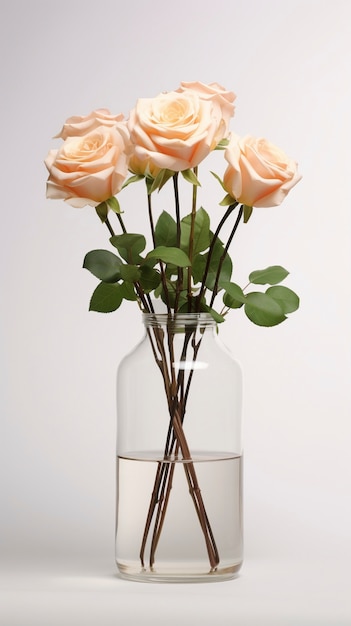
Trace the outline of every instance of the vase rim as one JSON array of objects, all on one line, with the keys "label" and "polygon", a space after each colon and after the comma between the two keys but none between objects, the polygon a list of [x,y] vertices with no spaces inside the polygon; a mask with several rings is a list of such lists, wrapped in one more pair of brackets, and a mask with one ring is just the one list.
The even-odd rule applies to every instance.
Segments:
[{"label": "vase rim", "polygon": [[146,327],[165,326],[169,326],[179,328],[196,325],[202,327],[216,327],[216,322],[210,313],[205,312],[193,313],[178,313],[174,314],[173,311],[171,314],[165,313],[144,313],[142,315],[143,322]]}]

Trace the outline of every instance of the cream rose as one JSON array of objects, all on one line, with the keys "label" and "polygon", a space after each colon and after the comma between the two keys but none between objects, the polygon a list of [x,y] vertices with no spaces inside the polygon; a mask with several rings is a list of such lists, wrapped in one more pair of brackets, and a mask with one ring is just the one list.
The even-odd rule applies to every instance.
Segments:
[{"label": "cream rose", "polygon": [[229,164],[224,174],[223,183],[225,190],[237,201],[252,207],[270,207],[280,205],[287,194],[301,178],[297,168],[297,163],[290,158],[282,151],[264,138],[256,138],[249,136],[243,138],[233,135],[225,152],[225,158]]},{"label": "cream rose", "polygon": [[82,137],[68,137],[59,150],[51,150],[44,162],[50,174],[47,183],[47,197],[53,199],[63,199],[73,206],[79,208],[86,205],[95,206],[119,192],[128,173],[128,155],[130,151],[130,142],[126,127],[122,125],[118,128],[101,126]]},{"label": "cream rose", "polygon": [[235,108],[233,103],[237,96],[232,92],[226,90],[224,87],[217,83],[206,84],[199,82],[181,82],[178,92],[189,92],[197,93],[202,100],[211,100],[218,108],[218,112],[217,114],[219,118],[218,131],[218,138],[217,143],[222,139],[228,136],[230,119],[233,117]]},{"label": "cream rose", "polygon": [[104,108],[92,111],[89,115],[83,116],[73,116],[67,119],[60,132],[54,138],[61,138],[65,140],[66,138],[76,136],[82,136],[100,126],[106,126],[111,127],[115,126],[117,122],[122,122],[124,118],[123,114],[112,115],[109,110]]},{"label": "cream rose", "polygon": [[197,94],[190,92],[183,93],[175,92],[169,92],[150,99],[139,99],[135,108],[131,111],[128,125],[135,150],[136,157],[142,160],[149,159],[157,167],[174,171],[182,171],[196,166],[215,148],[218,128],[218,120],[214,114],[215,106],[210,100],[202,100]]}]

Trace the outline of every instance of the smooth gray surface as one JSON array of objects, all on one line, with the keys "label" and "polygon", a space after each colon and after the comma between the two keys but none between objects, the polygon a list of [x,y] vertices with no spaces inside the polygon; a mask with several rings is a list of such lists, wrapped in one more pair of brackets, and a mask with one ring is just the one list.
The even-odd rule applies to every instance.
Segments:
[{"label": "smooth gray surface", "polygon": [[239,577],[235,580],[218,583],[177,585],[133,583],[118,579],[113,569],[92,562],[88,568],[71,567],[68,572],[61,568],[56,571],[42,569],[34,573],[2,574],[2,596],[0,614],[3,626],[55,626],[84,624],[88,626],[113,626],[117,624],[160,626],[166,623],[170,626],[176,626],[181,623],[202,626],[238,624],[245,626],[349,626],[351,619],[350,585],[347,564],[341,565],[339,561],[329,559],[313,561],[277,560],[246,561]]}]

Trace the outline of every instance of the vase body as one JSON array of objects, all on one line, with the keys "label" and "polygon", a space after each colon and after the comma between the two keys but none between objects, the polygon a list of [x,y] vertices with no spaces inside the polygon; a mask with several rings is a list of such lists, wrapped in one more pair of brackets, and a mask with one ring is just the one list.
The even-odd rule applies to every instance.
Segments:
[{"label": "vase body", "polygon": [[136,348],[123,359],[118,369],[117,392],[117,483],[116,563],[121,576],[130,580],[162,582],[211,581],[232,578],[241,567],[243,555],[242,502],[242,455],[241,432],[242,379],[240,366],[219,341],[215,320],[207,314],[184,314],[173,317],[163,314],[144,314],[145,336]]}]

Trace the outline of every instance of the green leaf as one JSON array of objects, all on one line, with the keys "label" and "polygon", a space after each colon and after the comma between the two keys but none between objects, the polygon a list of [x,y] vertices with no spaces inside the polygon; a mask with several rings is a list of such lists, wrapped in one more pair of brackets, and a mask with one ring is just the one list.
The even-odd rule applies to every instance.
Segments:
[{"label": "green leaf", "polygon": [[185,180],[193,185],[197,186],[201,186],[201,185],[197,177],[193,171],[194,170],[188,169],[181,171],[181,173]]},{"label": "green leaf", "polygon": [[242,307],[243,305],[243,303],[233,298],[226,293],[225,293],[223,297],[223,302],[226,307],[233,309],[237,309]]},{"label": "green leaf", "polygon": [[206,281],[206,287],[211,290],[213,290],[215,286],[215,283],[219,265],[222,257],[224,253],[225,253],[224,260],[222,265],[219,279],[218,284],[218,288],[221,289],[223,283],[226,283],[230,281],[232,272],[232,262],[229,254],[225,252],[224,247],[221,241],[217,238],[211,257],[208,275]]},{"label": "green leaf", "polygon": [[150,189],[150,195],[153,191],[157,190],[161,190],[161,189],[168,181],[168,180],[174,176],[174,172],[171,170],[166,169],[162,169],[157,175],[153,182],[153,183]]},{"label": "green leaf", "polygon": [[[193,240],[193,254],[195,255],[209,247],[210,243],[210,219],[206,211],[202,207],[196,211],[195,218]],[[189,214],[181,220],[181,247],[184,251],[189,252],[191,230],[192,214]]]},{"label": "green leaf", "polygon": [[[208,289],[213,290],[215,286],[216,277],[221,257],[224,253],[224,249],[223,245],[219,239],[217,239],[211,257],[208,273],[205,284]],[[202,282],[207,262],[209,252],[203,254],[199,254],[194,257],[192,268],[192,272],[194,283],[195,284]],[[232,262],[228,253],[226,253],[224,258],[218,283],[218,289],[220,289],[226,284],[230,282],[232,271]]]},{"label": "green leaf", "polygon": [[158,246],[153,251],[149,252],[146,258],[149,259],[154,258],[163,262],[172,264],[178,267],[187,267],[191,265],[191,263],[188,257],[185,252],[175,247]]},{"label": "green leaf", "polygon": [[123,264],[120,269],[121,277],[124,281],[133,283],[139,280],[140,275],[140,271],[138,267],[135,265],[127,264]]},{"label": "green leaf", "polygon": [[120,292],[123,298],[124,299],[130,301],[136,301],[137,297],[132,283],[128,282],[124,282],[120,284]]},{"label": "green leaf", "polygon": [[287,270],[280,266],[270,266],[262,270],[253,271],[249,276],[250,283],[257,284],[263,285],[266,284],[274,285],[279,283],[287,277],[289,273]]},{"label": "green leaf", "polygon": [[[187,291],[182,289],[177,297],[175,288],[173,290],[168,288],[168,297],[166,297],[163,289],[161,292],[161,298],[164,303],[169,303],[170,307],[174,309],[176,305],[176,301],[177,299],[178,311],[181,312],[187,312]],[[169,283],[167,287],[170,287]]]},{"label": "green leaf", "polygon": [[121,214],[121,210],[119,202],[116,197],[112,196],[106,201],[108,205],[108,206],[113,212],[117,214]]},{"label": "green leaf", "polygon": [[219,175],[212,171],[210,173],[213,175],[220,184],[222,188],[226,191],[224,187],[224,184],[222,180],[219,176]]},{"label": "green leaf", "polygon": [[106,201],[102,202],[95,207],[96,212],[100,219],[102,223],[105,223],[107,218],[108,212],[108,206]]},{"label": "green leaf", "polygon": [[109,284],[102,281],[97,287],[93,293],[90,303],[89,310],[98,312],[107,313],[112,312],[118,309],[121,304],[123,299],[121,287],[119,284]]},{"label": "green leaf", "polygon": [[229,206],[235,203],[236,202],[232,196],[228,194],[222,199],[222,201],[218,204],[221,206]]},{"label": "green leaf", "polygon": [[217,323],[221,323],[225,321],[225,318],[215,310],[203,302],[200,305],[200,309],[201,311],[209,313]]},{"label": "green leaf", "polygon": [[147,191],[147,195],[150,196],[153,190],[152,187],[153,187],[154,179],[152,178],[146,177],[145,179]]},{"label": "green leaf", "polygon": [[155,298],[159,298],[162,294],[163,290],[163,285],[161,280],[159,284],[154,290],[154,294],[153,294]]},{"label": "green leaf", "polygon": [[121,278],[121,271],[122,261],[112,252],[105,250],[94,250],[87,253],[83,262],[83,267],[91,272],[91,273],[102,281],[108,283],[113,283],[117,281]]},{"label": "green leaf", "polygon": [[249,206],[244,204],[243,207],[244,223],[247,223],[249,220],[251,216],[253,211],[253,207]]},{"label": "green leaf", "polygon": [[207,254],[197,254],[193,259],[192,270],[192,274],[193,280],[195,285],[202,282],[202,280],[204,273],[206,265]]},{"label": "green leaf", "polygon": [[225,149],[228,145],[229,143],[229,139],[225,138],[223,138],[217,145],[215,149],[216,150],[221,150]]},{"label": "green leaf", "polygon": [[267,289],[266,292],[268,295],[278,302],[282,309],[285,314],[295,312],[299,307],[299,298],[295,292],[288,288],[284,286],[274,286]]},{"label": "green leaf", "polygon": [[161,281],[161,277],[159,272],[145,264],[140,267],[140,283],[144,291],[148,293],[156,289],[159,285]]},{"label": "green leaf", "polygon": [[223,302],[227,307],[232,308],[240,308],[246,301],[246,297],[242,290],[240,286],[234,283],[230,282],[231,283],[222,283],[222,287],[225,289],[225,293],[223,297]]},{"label": "green leaf", "polygon": [[130,184],[132,184],[144,179],[144,176],[142,175],[134,175],[130,177],[123,183],[122,188],[122,189],[126,187]]},{"label": "green leaf", "polygon": [[208,311],[216,322],[217,323],[223,323],[225,320],[224,316],[220,314],[212,308],[208,307]]},{"label": "green leaf", "polygon": [[156,246],[176,246],[177,238],[177,226],[175,221],[171,215],[164,210],[159,217],[155,227],[155,240]]},{"label": "green leaf", "polygon": [[140,234],[124,233],[120,235],[115,235],[110,238],[110,241],[113,246],[117,248],[122,258],[129,263],[133,264],[137,264],[141,263],[143,259],[139,254],[141,252],[145,249],[146,244],[146,240],[144,236]]},{"label": "green leaf", "polygon": [[286,318],[282,309],[278,302],[265,293],[257,292],[253,292],[246,295],[245,312],[248,318],[255,324],[260,326],[269,327],[282,323]]},{"label": "green leaf", "polygon": [[223,282],[222,285],[223,289],[233,298],[238,301],[242,303],[246,303],[246,297],[243,291],[240,286],[235,283],[231,282]]}]

